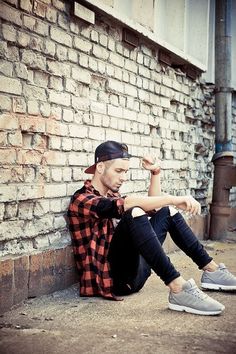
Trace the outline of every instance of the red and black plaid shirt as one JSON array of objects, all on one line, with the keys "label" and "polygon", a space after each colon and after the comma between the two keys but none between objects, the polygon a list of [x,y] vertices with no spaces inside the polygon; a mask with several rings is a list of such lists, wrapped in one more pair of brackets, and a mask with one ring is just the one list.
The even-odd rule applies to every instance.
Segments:
[{"label": "red and black plaid shirt", "polygon": [[76,192],[71,199],[67,215],[68,217],[69,229],[71,233],[76,263],[79,271],[80,285],[80,294],[83,296],[94,296],[99,295],[108,298],[115,298],[112,292],[113,281],[110,275],[110,267],[107,258],[109,248],[113,235],[114,228],[112,218],[120,219],[124,210],[124,198],[121,198],[119,194],[109,193],[107,197],[101,196],[99,192],[94,189],[90,180],[87,180],[82,188]]}]

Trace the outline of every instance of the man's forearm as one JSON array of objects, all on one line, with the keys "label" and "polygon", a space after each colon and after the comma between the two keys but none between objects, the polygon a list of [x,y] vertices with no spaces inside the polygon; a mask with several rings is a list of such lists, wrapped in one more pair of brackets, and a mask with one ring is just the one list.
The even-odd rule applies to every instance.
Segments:
[{"label": "man's forearm", "polygon": [[147,196],[149,197],[141,196],[128,196],[125,198],[124,207],[125,210],[129,209],[133,207],[139,207],[146,211],[149,211],[155,209],[161,208],[165,206],[172,205],[174,205],[174,199],[175,197],[169,195],[165,195],[163,196]]},{"label": "man's forearm", "polygon": [[125,210],[129,209],[133,207],[140,207],[145,211],[149,211],[154,209],[158,209],[163,207],[172,205],[191,214],[196,215],[201,213],[201,206],[199,202],[195,200],[192,196],[172,196],[167,194],[162,196],[147,196],[149,197],[128,196],[125,198],[124,207]]},{"label": "man's forearm", "polygon": [[151,175],[150,185],[149,188],[148,192],[148,196],[160,196],[161,194],[161,189],[160,178],[160,174],[156,175]]}]

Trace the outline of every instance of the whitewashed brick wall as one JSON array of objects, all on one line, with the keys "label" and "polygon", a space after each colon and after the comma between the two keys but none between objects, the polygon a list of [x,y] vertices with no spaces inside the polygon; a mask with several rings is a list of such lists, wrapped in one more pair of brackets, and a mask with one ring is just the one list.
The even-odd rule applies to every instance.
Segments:
[{"label": "whitewashed brick wall", "polygon": [[70,15],[71,2],[56,0],[8,0],[0,2],[0,150],[1,176],[0,205],[0,255],[22,253],[50,247],[59,242],[69,242],[64,216],[71,194],[82,185],[82,181],[87,177],[84,173],[84,168],[93,162],[93,153],[97,145],[106,139],[114,139],[128,144],[133,157],[131,164],[130,179],[123,189],[124,193],[145,193],[148,185],[148,173],[139,169],[141,156],[151,153],[163,159],[163,191],[175,194],[192,194],[202,203],[203,211],[207,213],[212,191],[212,162],[214,139],[214,106],[213,87],[208,87],[198,79],[194,81],[183,72],[161,64],[158,60],[158,51],[148,42],[143,39],[139,47],[134,49],[127,48],[121,41],[122,28],[107,18],[96,15],[96,25],[88,25]]}]

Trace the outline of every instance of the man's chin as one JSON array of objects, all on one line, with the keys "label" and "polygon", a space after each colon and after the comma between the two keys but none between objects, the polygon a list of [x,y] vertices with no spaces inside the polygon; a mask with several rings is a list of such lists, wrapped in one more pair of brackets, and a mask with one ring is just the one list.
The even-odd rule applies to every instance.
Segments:
[{"label": "man's chin", "polygon": [[117,193],[119,191],[120,187],[119,185],[119,187],[115,187],[111,188],[111,190],[113,193]]}]

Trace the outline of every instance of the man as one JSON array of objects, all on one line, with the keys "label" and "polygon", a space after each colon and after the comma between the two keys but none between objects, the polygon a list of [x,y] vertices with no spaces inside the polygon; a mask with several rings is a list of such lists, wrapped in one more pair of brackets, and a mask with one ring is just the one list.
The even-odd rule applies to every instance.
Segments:
[{"label": "man", "polygon": [[201,291],[196,285],[193,279],[186,281],[175,268],[163,250],[162,246],[168,231],[173,240],[203,271],[201,282],[202,288],[209,289],[236,290],[236,279],[223,264],[217,265],[205,250],[186,223],[177,209],[183,210],[193,215],[200,214],[201,208],[199,203],[191,196],[181,196],[161,195],[160,178],[161,170],[158,163],[154,163],[150,157],[143,158],[142,163],[143,168],[150,171],[151,175],[148,196],[131,196],[121,197],[118,192],[126,177],[129,166],[130,156],[127,145],[112,141],[106,141],[97,147],[95,153],[95,163],[84,171],[93,175],[92,180],[87,180],[82,188],[75,192],[71,200],[68,211],[69,228],[71,232],[75,257],[79,272],[80,282],[80,295],[85,296],[101,296],[112,299],[118,299],[118,296],[126,295],[139,291],[143,286],[150,274],[152,269],[170,289],[169,296],[169,308],[173,310],[182,311],[203,315],[218,315],[224,310],[224,306]]}]

